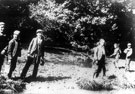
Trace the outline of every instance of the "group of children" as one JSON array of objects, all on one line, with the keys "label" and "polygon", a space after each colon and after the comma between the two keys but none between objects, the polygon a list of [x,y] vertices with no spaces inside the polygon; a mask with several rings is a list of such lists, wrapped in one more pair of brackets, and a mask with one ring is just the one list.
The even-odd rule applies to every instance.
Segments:
[{"label": "group of children", "polygon": [[[13,76],[12,74],[16,67],[17,62],[17,58],[21,56],[21,47],[19,39],[20,33],[20,31],[19,30],[15,30],[13,33],[12,39],[11,40],[7,40],[8,37],[4,34],[4,30],[5,24],[4,22],[0,22],[0,76],[1,74],[2,68],[4,61],[5,55],[7,55],[7,59],[8,63],[10,66],[10,68],[8,74],[7,73],[8,78],[12,78]],[[44,54],[44,41],[43,30],[41,29],[37,29],[36,32],[36,37],[33,38],[30,43],[28,48],[27,61],[24,67],[20,76],[21,78],[25,78],[26,75],[29,69],[29,68],[32,64],[34,61],[34,67],[32,77],[36,78],[38,71],[38,67],[40,63],[40,60],[45,61],[43,60]]]},{"label": "group of children", "polygon": [[[105,59],[106,59],[105,44],[105,40],[104,39],[100,39],[97,46],[94,51],[94,62],[97,62],[97,69],[94,74],[93,76],[94,76],[98,77],[100,72],[103,70],[103,76],[107,75],[106,74]],[[125,55],[126,53],[125,66],[125,70],[129,70],[130,68],[131,57],[133,53],[133,50],[131,46],[131,43],[129,43],[128,42],[127,47],[124,51]],[[114,43],[114,50],[113,54],[110,55],[110,57],[114,57],[115,59],[114,60],[114,64],[115,68],[118,68],[118,64],[120,56],[122,52],[120,48],[118,43]]]},{"label": "group of children", "polygon": [[[125,70],[129,70],[130,68],[131,57],[133,52],[133,49],[131,47],[131,43],[129,43],[128,42],[127,47],[124,51],[125,55],[126,53],[125,66]],[[110,54],[110,57],[114,56],[115,57],[114,62],[115,68],[118,68],[118,63],[120,56],[122,52],[119,46],[119,44],[115,43],[114,46],[114,52],[111,56]]]}]

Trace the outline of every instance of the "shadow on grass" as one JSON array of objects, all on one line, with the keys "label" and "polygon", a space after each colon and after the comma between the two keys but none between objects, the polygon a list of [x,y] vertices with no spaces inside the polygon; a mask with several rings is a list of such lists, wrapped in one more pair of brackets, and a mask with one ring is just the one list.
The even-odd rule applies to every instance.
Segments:
[{"label": "shadow on grass", "polygon": [[107,78],[109,79],[113,79],[118,78],[114,75],[112,75]]},{"label": "shadow on grass", "polygon": [[135,72],[135,70],[127,70],[130,72]]},{"label": "shadow on grass", "polygon": [[51,53],[55,54],[53,53],[58,54],[63,54],[63,52],[69,53],[73,51],[71,50],[66,48],[56,47],[45,47],[46,51],[47,52]]},{"label": "shadow on grass", "polygon": [[124,68],[126,67],[123,66],[119,67],[119,69],[126,69]]},{"label": "shadow on grass", "polygon": [[[23,79],[23,82],[28,82],[26,83],[35,82],[39,82],[52,81],[57,81],[65,79],[70,79],[72,77],[59,77],[61,76],[58,77],[50,76],[46,78],[44,77],[39,76],[35,78],[32,77],[32,76],[28,76],[30,77],[25,77],[27,78]],[[20,77],[17,77],[13,78],[13,80],[17,80],[22,79]]]}]

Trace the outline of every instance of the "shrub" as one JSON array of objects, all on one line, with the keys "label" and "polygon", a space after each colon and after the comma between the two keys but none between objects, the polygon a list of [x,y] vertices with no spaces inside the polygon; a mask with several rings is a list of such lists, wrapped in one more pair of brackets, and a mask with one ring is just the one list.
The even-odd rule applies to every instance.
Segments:
[{"label": "shrub", "polygon": [[0,76],[0,93],[3,93],[4,94],[4,92],[14,92],[18,93],[23,91],[25,88],[25,83],[24,83],[20,81],[16,81],[10,80],[3,76]]},{"label": "shrub", "polygon": [[95,91],[106,90],[113,90],[113,87],[111,83],[107,83],[106,81],[100,80],[96,81],[96,80],[91,81],[91,80],[84,78],[82,78],[77,81],[77,85],[82,89],[91,90]]}]

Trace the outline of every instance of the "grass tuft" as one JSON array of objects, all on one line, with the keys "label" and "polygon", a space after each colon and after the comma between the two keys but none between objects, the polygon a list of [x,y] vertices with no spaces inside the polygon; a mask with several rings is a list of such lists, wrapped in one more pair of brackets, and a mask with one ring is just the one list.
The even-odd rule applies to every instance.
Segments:
[{"label": "grass tuft", "polygon": [[[25,88],[25,84],[23,82],[19,81],[15,81],[5,78],[7,77],[1,76],[0,77],[0,93],[4,92],[9,92],[9,91],[12,92],[18,93],[23,91]],[[4,94],[6,93],[2,93]],[[10,94],[12,93],[8,93]]]},{"label": "grass tuft", "polygon": [[82,89],[95,91],[108,90],[113,90],[113,87],[111,83],[108,83],[102,80],[98,81],[92,80],[94,81],[90,81],[89,79],[81,78],[83,79],[78,80],[77,85]]}]

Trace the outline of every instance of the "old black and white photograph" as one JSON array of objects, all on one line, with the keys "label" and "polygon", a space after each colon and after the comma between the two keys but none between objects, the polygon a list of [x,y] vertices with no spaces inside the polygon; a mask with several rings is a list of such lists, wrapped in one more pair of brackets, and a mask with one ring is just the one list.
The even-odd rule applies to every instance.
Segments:
[{"label": "old black and white photograph", "polygon": [[135,94],[135,0],[0,0],[0,94]]}]

